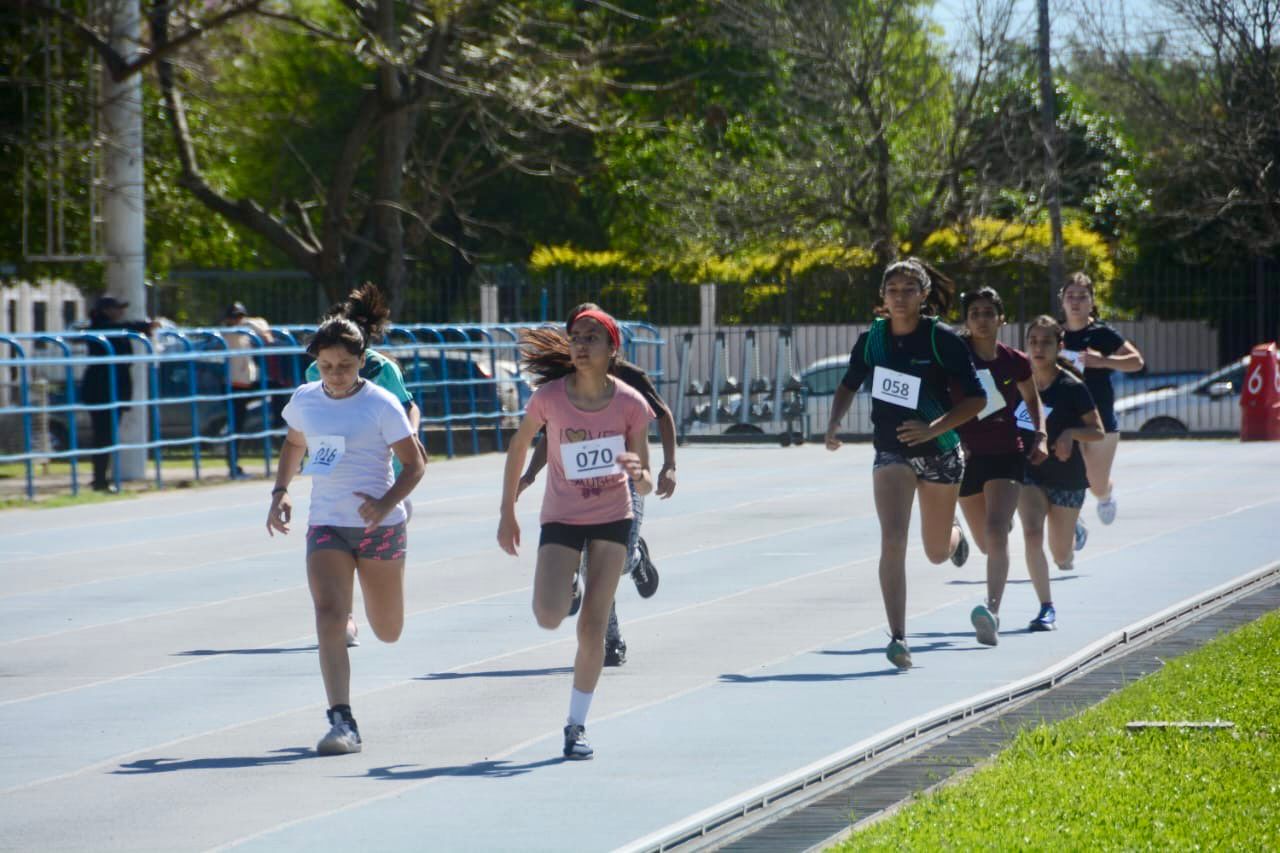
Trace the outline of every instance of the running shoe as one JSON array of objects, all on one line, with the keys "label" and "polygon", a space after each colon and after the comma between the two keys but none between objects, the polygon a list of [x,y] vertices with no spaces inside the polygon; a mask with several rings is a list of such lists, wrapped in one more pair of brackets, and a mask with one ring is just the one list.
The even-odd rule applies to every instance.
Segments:
[{"label": "running shoe", "polygon": [[1043,604],[1038,614],[1029,624],[1029,630],[1033,632],[1044,632],[1056,630],[1056,611],[1052,604]]},{"label": "running shoe", "polygon": [[971,611],[971,622],[975,630],[977,642],[989,646],[996,646],[998,642],[999,619],[998,615],[991,611],[986,604],[980,604]]},{"label": "running shoe", "polygon": [[958,522],[953,522],[955,528],[959,533],[959,540],[951,555],[950,559],[953,564],[958,567],[962,567],[967,561],[970,550],[969,545],[963,531]]},{"label": "running shoe", "polygon": [[1075,552],[1079,552],[1084,548],[1088,538],[1088,529],[1078,517],[1075,524],[1073,548]]},{"label": "running shoe", "polygon": [[564,745],[563,756],[569,760],[587,760],[593,758],[593,750],[585,736],[585,729],[583,725],[570,724],[564,727]]},{"label": "running shoe", "polygon": [[582,589],[579,578],[579,573],[575,572],[572,582],[572,596],[568,616],[572,617],[578,613],[582,603]]},{"label": "running shoe", "polygon": [[1099,518],[1104,525],[1109,525],[1113,523],[1117,513],[1117,503],[1113,494],[1105,500],[1097,503],[1096,509]]},{"label": "running shoe", "polygon": [[362,752],[362,742],[354,719],[344,716],[341,712],[331,709],[327,713],[331,726],[330,730],[317,744],[317,753],[321,755],[336,755]]},{"label": "running shoe", "polygon": [[893,638],[886,648],[886,658],[902,671],[912,667],[912,660],[909,648],[905,640]]},{"label": "running shoe", "polygon": [[627,657],[627,644],[620,638],[614,638],[610,637],[606,639],[604,661],[604,666],[609,667],[617,667],[625,664]]},{"label": "running shoe", "polygon": [[358,628],[354,620],[354,616],[350,614],[346,628],[346,644],[348,648],[357,647],[360,645],[358,637]]},{"label": "running shoe", "polygon": [[652,597],[656,593],[659,583],[659,574],[650,559],[648,546],[643,537],[638,537],[638,544],[639,558],[631,571],[631,576],[641,597],[646,598]]}]

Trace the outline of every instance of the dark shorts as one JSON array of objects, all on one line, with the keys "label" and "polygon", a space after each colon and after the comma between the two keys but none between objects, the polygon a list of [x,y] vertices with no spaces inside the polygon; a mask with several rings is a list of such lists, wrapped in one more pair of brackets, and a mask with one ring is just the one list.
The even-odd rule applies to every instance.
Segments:
[{"label": "dark shorts", "polygon": [[345,527],[322,525],[309,527],[307,533],[307,556],[319,550],[338,550],[346,552],[359,559],[394,560],[404,558],[406,553],[407,535],[405,523],[399,523],[394,525],[379,527],[371,533],[360,527]]},{"label": "dark shorts", "polygon": [[940,484],[951,485],[960,483],[965,475],[965,462],[959,448],[939,454],[915,457],[909,457],[894,451],[876,451],[873,469],[878,469],[891,465],[904,465],[912,469],[917,479]]},{"label": "dark shorts", "polygon": [[631,518],[611,522],[585,525],[577,525],[554,522],[542,524],[539,546],[553,544],[565,546],[580,552],[588,541],[599,540],[615,542],[626,547],[629,543],[633,522]]},{"label": "dark shorts", "polygon": [[1020,484],[1025,480],[1026,460],[1021,452],[995,455],[972,455],[967,458],[959,497],[968,497],[981,494],[987,482],[997,480],[1010,480]]},{"label": "dark shorts", "polygon": [[1055,506],[1078,509],[1083,506],[1087,489],[1075,489],[1055,487],[1042,484],[1027,479],[1024,485],[1037,488],[1044,492],[1050,504]]}]

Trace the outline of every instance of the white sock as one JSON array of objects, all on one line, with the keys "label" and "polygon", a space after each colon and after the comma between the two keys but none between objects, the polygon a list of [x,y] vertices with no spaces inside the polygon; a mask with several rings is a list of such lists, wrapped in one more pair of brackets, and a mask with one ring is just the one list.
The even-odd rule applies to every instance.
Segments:
[{"label": "white sock", "polygon": [[580,691],[573,687],[571,691],[571,697],[568,721],[569,725],[585,725],[591,702],[594,694]]}]

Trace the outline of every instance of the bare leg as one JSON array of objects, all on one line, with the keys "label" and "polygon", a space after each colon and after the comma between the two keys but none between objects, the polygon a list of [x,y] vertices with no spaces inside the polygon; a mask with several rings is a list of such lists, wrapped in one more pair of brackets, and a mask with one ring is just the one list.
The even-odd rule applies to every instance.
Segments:
[{"label": "bare leg", "polygon": [[574,688],[584,693],[594,693],[603,667],[605,635],[617,586],[627,560],[627,548],[623,544],[602,540],[592,540],[588,545],[589,581],[586,585],[582,606],[577,619],[578,646],[574,668]]},{"label": "bare leg", "polygon": [[346,642],[346,626],[351,607],[356,560],[349,552],[331,549],[314,551],[308,558],[308,581],[314,605],[321,671],[329,706],[350,705],[350,665]]},{"label": "bare leg", "polygon": [[959,542],[960,533],[955,524],[955,513],[960,484],[943,484],[920,481],[918,487],[922,538],[927,558],[934,564],[940,564],[949,559]]},{"label": "bare leg", "polygon": [[986,494],[982,493],[959,498],[958,502],[968,526],[973,544],[984,554],[988,553],[986,534],[987,516]]},{"label": "bare leg", "polygon": [[367,619],[376,636],[384,642],[393,643],[399,639],[404,626],[404,573],[405,559],[388,560],[362,559],[358,560],[357,573],[363,595]]},{"label": "bare leg", "polygon": [[1049,510],[1049,503],[1043,490],[1033,485],[1021,489],[1018,506],[1018,512],[1022,523],[1025,542],[1025,555],[1029,575],[1041,604],[1051,602],[1051,597],[1048,563],[1044,551],[1045,536],[1044,532],[1045,520]]},{"label": "bare leg", "polygon": [[906,465],[888,465],[873,471],[873,492],[881,530],[881,551],[879,565],[879,577],[886,614],[892,636],[899,639],[905,638],[906,583],[905,566],[907,539],[913,500],[917,484],[914,472]]},{"label": "bare leg", "polygon": [[[985,510],[985,528],[982,534],[987,544],[987,606],[994,612],[998,612],[1007,581],[1010,563],[1009,546],[1009,529],[1022,489],[1019,484],[1011,480],[992,480],[984,484]],[[976,539],[979,530],[970,521],[971,531]]]},{"label": "bare leg", "polygon": [[1071,565],[1073,558],[1073,553],[1075,524],[1081,509],[1056,506],[1049,506],[1047,518],[1047,535],[1049,550],[1054,561],[1058,566]]},{"label": "bare leg", "polygon": [[1105,500],[1110,496],[1113,488],[1111,476],[1120,438],[1120,433],[1107,433],[1101,441],[1080,443],[1091,491],[1098,500]]},{"label": "bare leg", "polygon": [[580,562],[580,553],[569,547],[557,544],[547,544],[540,547],[538,551],[533,594],[533,609],[538,625],[551,631],[557,628],[568,614],[572,596],[572,577]]}]

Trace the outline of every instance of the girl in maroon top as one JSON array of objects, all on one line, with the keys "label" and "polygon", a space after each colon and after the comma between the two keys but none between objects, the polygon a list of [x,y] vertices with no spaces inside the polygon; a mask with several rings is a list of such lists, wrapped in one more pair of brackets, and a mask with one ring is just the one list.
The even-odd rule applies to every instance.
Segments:
[{"label": "girl in maroon top", "polygon": [[1031,362],[1025,354],[999,342],[996,335],[1006,319],[1000,294],[989,286],[960,296],[968,346],[980,380],[987,393],[987,405],[978,416],[957,428],[966,454],[965,470],[958,499],[975,544],[987,557],[987,599],[970,613],[978,642],[993,646],[998,643],[999,609],[1010,566],[1008,540],[1025,473],[1026,451],[1019,433],[1019,427],[1034,433],[1034,444],[1030,449],[1031,462],[1038,463],[1047,458],[1047,439],[1039,396],[1032,375]]}]

